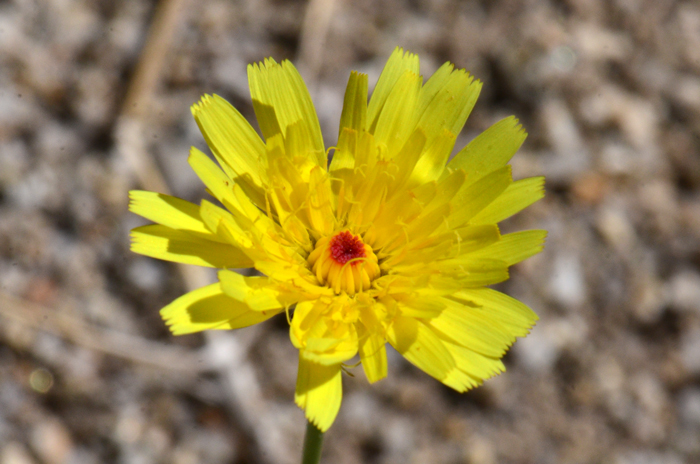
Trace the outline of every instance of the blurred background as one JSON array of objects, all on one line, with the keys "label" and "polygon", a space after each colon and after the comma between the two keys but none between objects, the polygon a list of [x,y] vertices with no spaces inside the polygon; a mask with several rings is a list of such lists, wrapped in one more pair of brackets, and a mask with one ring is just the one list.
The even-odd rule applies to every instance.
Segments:
[{"label": "blurred background", "polygon": [[161,0],[0,0],[0,464],[296,463],[299,459],[305,422],[293,401],[297,352],[291,345],[284,316],[242,331],[171,337],[157,311],[189,288],[211,282],[213,272],[189,271],[128,252],[128,230],[146,222],[127,212],[129,188],[152,188],[198,202],[206,193],[186,162],[190,145],[206,148],[188,108],[204,93],[219,93],[252,120],[245,64],[269,57],[294,60],[311,89],[328,147],[335,143],[345,83],[351,69],[368,73],[371,87],[397,44],[420,55],[424,77],[448,59],[483,81],[482,95],[457,143],[458,149],[498,119],[514,114],[531,134],[513,161],[515,178],[547,175],[547,198],[502,225],[504,231],[545,227],[550,233],[545,252],[511,269],[511,280],[497,287],[529,304],[542,318],[529,337],[518,341],[505,359],[508,372],[465,394],[456,394],[389,351],[389,378],[369,387],[360,367],[344,378],[345,397],[338,419],[325,438],[325,463],[556,464],[564,463],[681,464],[700,461],[700,2],[665,0],[311,0]]}]

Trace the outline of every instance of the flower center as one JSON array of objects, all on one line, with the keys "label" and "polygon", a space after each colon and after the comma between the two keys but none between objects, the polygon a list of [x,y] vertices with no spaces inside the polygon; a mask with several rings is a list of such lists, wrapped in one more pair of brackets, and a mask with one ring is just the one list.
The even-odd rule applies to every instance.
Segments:
[{"label": "flower center", "polygon": [[348,231],[344,231],[334,236],[329,243],[330,252],[331,256],[336,263],[343,265],[349,261],[358,258],[364,258],[366,255],[363,242],[359,237],[355,236]]},{"label": "flower center", "polygon": [[308,257],[308,262],[320,283],[334,289],[335,293],[345,292],[350,295],[369,289],[372,281],[379,276],[380,272],[377,262],[377,258],[370,246],[363,243],[362,239],[348,231],[342,231],[330,237],[325,237],[318,240],[315,248]]}]

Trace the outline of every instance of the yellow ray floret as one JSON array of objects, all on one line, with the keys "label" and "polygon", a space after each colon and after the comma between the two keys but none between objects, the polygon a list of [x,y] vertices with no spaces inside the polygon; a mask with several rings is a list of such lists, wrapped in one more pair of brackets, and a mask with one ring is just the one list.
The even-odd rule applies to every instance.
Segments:
[{"label": "yellow ray floret", "polygon": [[307,419],[322,431],[326,431],[333,422],[340,408],[342,395],[341,368],[340,364],[326,365],[317,364],[304,358],[300,351],[295,400],[296,404],[304,411]]},{"label": "yellow ray floret", "polygon": [[212,329],[235,329],[249,326],[268,319],[282,311],[282,309],[261,311],[252,309],[244,303],[229,297],[223,292],[221,284],[216,283],[183,295],[161,310],[162,317],[175,335],[187,334]]},{"label": "yellow ray floret", "polygon": [[[501,359],[517,337],[526,336],[538,317],[524,303],[485,287],[508,279],[509,267],[542,251],[546,233],[536,229],[502,235],[497,224],[545,196],[542,177],[514,181],[508,163],[525,139],[526,133],[513,116],[497,122],[449,159],[458,136],[476,102],[482,83],[447,62],[425,81],[420,74],[418,57],[397,47],[389,59],[368,101],[368,76],[353,71],[348,81],[339,126],[339,139],[333,150],[325,150],[318,117],[300,74],[290,62],[268,59],[248,67],[251,96],[262,138],[233,106],[218,96],[205,95],[191,111],[215,159],[192,147],[189,163],[212,197],[197,204],[154,192],[131,191],[130,210],[156,223],[132,230],[132,251],[160,259],[217,268],[218,282],[183,295],[160,312],[175,335],[211,329],[238,329],[286,312],[292,345],[300,351],[295,400],[310,422],[324,432],[331,426],[341,406],[342,372],[356,355],[370,384],[388,376],[387,341],[412,364],[460,393],[505,370]],[[233,269],[254,268],[244,276]]]}]

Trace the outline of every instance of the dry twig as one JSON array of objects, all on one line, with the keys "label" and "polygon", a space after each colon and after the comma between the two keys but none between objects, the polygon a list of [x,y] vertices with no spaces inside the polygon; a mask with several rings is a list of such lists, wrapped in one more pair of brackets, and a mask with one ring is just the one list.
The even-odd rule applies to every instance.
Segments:
[{"label": "dry twig", "polygon": [[[125,106],[115,129],[118,150],[130,164],[140,186],[145,189],[165,193],[170,192],[167,183],[154,160],[146,149],[142,120],[162,73],[162,68],[180,16],[184,9],[184,0],[161,0],[128,92]],[[247,360],[247,345],[243,343],[232,333],[207,333],[207,351],[213,354],[208,357],[211,366],[217,370],[229,393],[229,406],[248,434],[253,449],[258,448],[257,461],[262,463],[285,462],[288,453],[274,437],[282,434],[279,425],[272,422],[269,409],[260,392],[260,387],[253,368]],[[192,290],[210,283],[208,274],[202,269],[194,266],[178,265],[178,269],[188,290]]]},{"label": "dry twig", "polygon": [[45,307],[0,291],[0,316],[29,328],[53,334],[79,346],[139,364],[155,367],[161,369],[195,373],[210,367],[198,362],[201,354],[170,345],[166,345],[136,336],[89,324],[61,309],[50,309]]},{"label": "dry twig", "polygon": [[298,64],[304,75],[308,87],[313,91],[321,67],[326,39],[328,34],[336,3],[336,0],[310,0],[306,12],[301,33],[299,49]]}]

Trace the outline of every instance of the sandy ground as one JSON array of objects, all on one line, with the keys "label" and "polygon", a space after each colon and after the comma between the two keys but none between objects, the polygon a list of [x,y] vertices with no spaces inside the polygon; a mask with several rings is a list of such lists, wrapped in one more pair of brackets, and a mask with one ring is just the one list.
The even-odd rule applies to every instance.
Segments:
[{"label": "sandy ground", "polygon": [[454,393],[390,352],[390,378],[369,387],[360,368],[344,379],[345,397],[338,419],[326,437],[325,463],[548,464],[692,464],[700,460],[700,2],[651,0],[347,1],[226,0],[161,2],[129,0],[8,0],[0,2],[0,464],[298,463],[304,426],[303,414],[292,404],[297,360],[283,315],[254,329],[172,338],[157,311],[187,289],[212,280],[212,272],[191,272],[128,252],[128,230],[145,222],[127,211],[127,190],[141,186],[164,189],[196,202],[206,194],[185,161],[190,145],[206,148],[188,109],[205,92],[221,94],[252,119],[245,65],[268,56],[293,59],[310,85],[328,147],[335,143],[344,87],[351,69],[368,73],[371,87],[395,45],[419,53],[425,77],[448,59],[483,81],[483,93],[456,145],[461,146],[498,119],[514,113],[531,134],[513,163],[515,178],[547,175],[547,198],[503,225],[504,231],[541,227],[551,231],[545,252],[516,267],[500,289],[528,303],[542,318],[530,336],[517,342],[506,358],[507,373],[464,395]]}]

